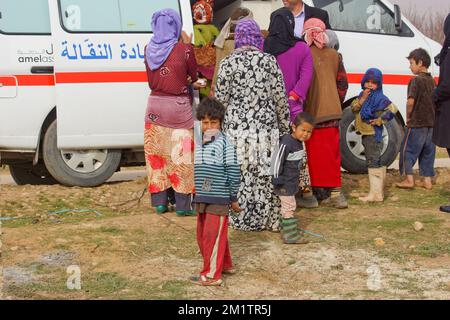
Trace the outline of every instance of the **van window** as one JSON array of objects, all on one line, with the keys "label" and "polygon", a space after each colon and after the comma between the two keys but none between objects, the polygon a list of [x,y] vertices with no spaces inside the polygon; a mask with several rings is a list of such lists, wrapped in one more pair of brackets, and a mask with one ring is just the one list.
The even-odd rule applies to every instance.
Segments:
[{"label": "van window", "polygon": [[154,12],[160,9],[167,8],[171,8],[180,13],[179,0],[173,0],[156,1],[152,0],[59,0],[61,14],[63,25],[67,31],[72,32],[147,32],[152,32],[151,27],[151,18]]},{"label": "van window", "polygon": [[0,0],[0,32],[10,34],[50,34],[51,32],[48,3],[48,0],[35,0],[31,1],[27,0]]},{"label": "van window", "polygon": [[379,34],[396,35],[412,36],[413,34],[406,24],[403,23],[402,31],[398,32],[395,27],[394,15],[386,6],[379,1],[375,0],[313,0],[314,5],[329,12],[331,26],[334,30],[371,33]]}]

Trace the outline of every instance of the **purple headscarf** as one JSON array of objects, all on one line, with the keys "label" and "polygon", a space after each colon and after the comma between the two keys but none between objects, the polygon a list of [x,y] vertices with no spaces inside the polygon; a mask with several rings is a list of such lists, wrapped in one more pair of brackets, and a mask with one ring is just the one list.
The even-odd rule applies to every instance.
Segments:
[{"label": "purple headscarf", "polygon": [[182,24],[180,15],[174,9],[162,9],[162,10],[155,12],[152,17],[152,24],[153,36],[148,45],[146,51],[146,60],[151,70],[153,71],[159,68],[166,60],[181,36]]},{"label": "purple headscarf", "polygon": [[235,36],[234,34],[235,42],[235,48],[238,49],[244,46],[252,46],[257,48],[262,51],[263,47],[264,39],[261,33],[260,27],[255,20],[250,19],[246,19],[239,22],[235,29]]}]

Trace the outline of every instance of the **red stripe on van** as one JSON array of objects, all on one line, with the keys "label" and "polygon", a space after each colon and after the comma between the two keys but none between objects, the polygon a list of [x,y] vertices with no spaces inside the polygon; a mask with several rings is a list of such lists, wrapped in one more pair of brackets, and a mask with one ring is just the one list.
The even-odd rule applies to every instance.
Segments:
[{"label": "red stripe on van", "polygon": [[2,76],[4,77],[0,77],[0,84],[2,84],[4,86],[16,86],[16,79],[13,77],[8,77]]},{"label": "red stripe on van", "polygon": [[54,75],[15,75],[13,76],[0,77],[0,82],[5,86],[16,86],[16,78],[17,80],[17,85],[20,86],[54,86],[55,82],[54,81]]},{"label": "red stripe on van", "polygon": [[15,75],[18,81],[18,85],[21,86],[54,86],[55,84],[54,75]]},{"label": "red stripe on van", "polygon": [[[16,84],[14,77],[16,77],[19,86],[54,86],[56,77],[56,83],[61,84],[101,83],[121,83],[132,82],[136,83],[141,82],[147,82],[147,76],[146,72],[139,71],[133,72],[84,72],[62,73],[57,73],[54,75],[26,75],[4,76],[0,77],[0,82],[5,86],[15,86]],[[407,85],[413,76],[407,75],[394,75],[384,74],[383,79],[385,85]],[[349,73],[348,78],[350,84],[359,84],[365,74]],[[439,82],[439,76],[434,79]]]},{"label": "red stripe on van", "polygon": [[146,72],[81,72],[77,73],[56,73],[56,83],[60,84],[81,83],[109,83],[132,82],[147,82],[147,76]]},{"label": "red stripe on van", "polygon": [[[413,78],[413,76],[405,75],[396,75],[384,74],[383,77],[383,84],[386,85],[408,85],[409,81]],[[348,74],[349,83],[355,84],[356,83],[360,84],[364,76],[364,74]]]}]

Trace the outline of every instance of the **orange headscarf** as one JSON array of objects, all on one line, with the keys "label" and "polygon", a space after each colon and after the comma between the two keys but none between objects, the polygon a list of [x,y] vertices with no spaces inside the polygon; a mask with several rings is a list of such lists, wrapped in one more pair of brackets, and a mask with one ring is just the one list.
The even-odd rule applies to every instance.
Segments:
[{"label": "orange headscarf", "polygon": [[325,33],[326,29],[325,23],[321,20],[317,18],[311,18],[305,21],[303,34],[305,42],[310,46],[313,44],[316,45],[317,48],[322,49],[325,47],[329,40],[327,34]]}]

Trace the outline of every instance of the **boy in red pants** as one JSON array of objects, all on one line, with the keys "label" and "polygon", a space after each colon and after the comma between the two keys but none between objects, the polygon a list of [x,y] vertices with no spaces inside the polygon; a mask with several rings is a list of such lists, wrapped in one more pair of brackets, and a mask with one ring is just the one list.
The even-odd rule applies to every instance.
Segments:
[{"label": "boy in red pants", "polygon": [[191,282],[204,286],[220,286],[223,282],[221,278],[222,273],[234,273],[228,241],[228,216],[230,209],[236,212],[241,211],[238,204],[237,194],[240,186],[240,168],[238,164],[235,147],[221,131],[221,126],[225,113],[225,107],[215,98],[208,97],[204,99],[197,109],[197,119],[201,121],[202,135],[202,143],[196,145],[194,170],[196,194],[194,200],[198,214],[197,227],[197,240],[203,259],[203,268],[199,276],[191,277]]}]

